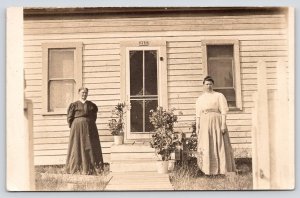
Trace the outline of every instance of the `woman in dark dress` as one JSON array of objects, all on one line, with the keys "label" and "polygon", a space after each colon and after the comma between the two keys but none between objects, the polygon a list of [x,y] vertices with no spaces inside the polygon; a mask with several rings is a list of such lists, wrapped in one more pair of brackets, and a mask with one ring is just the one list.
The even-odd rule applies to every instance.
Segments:
[{"label": "woman in dark dress", "polygon": [[83,87],[79,89],[79,100],[70,104],[67,114],[67,119],[70,130],[70,135],[68,151],[66,165],[66,172],[72,174],[76,173],[83,174],[96,174],[98,171],[103,169],[103,160],[101,147],[97,128],[96,123],[98,108],[93,102],[86,100],[88,95],[88,89]]}]

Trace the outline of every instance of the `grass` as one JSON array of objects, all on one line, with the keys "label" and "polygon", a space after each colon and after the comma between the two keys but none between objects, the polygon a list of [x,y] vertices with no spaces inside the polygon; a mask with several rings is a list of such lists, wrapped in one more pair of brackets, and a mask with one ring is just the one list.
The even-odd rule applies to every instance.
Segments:
[{"label": "grass", "polygon": [[[176,165],[174,171],[170,175],[170,180],[175,190],[252,190],[253,187],[252,182],[252,178],[251,159],[240,159],[236,161],[237,169],[237,174],[231,174],[223,176],[204,176],[199,170],[195,158],[187,163],[180,165]],[[65,174],[63,166],[56,165],[56,166],[35,166],[36,182],[36,191],[103,191],[108,183],[109,166],[106,164],[104,172],[97,176],[81,175],[75,175]]]},{"label": "grass", "polygon": [[100,191],[104,190],[108,182],[108,177],[107,177],[109,170],[108,166],[105,166],[104,172],[98,175],[73,175],[64,173],[64,166],[60,165],[53,166],[36,166],[35,171],[36,191]]},{"label": "grass", "polygon": [[217,176],[206,176],[201,173],[198,168],[195,159],[194,159],[188,163],[184,164],[180,166],[176,166],[175,170],[170,174],[170,180],[176,191],[177,190],[252,190],[253,187],[252,180],[251,159],[245,159],[237,160],[236,164],[237,166],[237,173],[231,173],[227,175]]}]

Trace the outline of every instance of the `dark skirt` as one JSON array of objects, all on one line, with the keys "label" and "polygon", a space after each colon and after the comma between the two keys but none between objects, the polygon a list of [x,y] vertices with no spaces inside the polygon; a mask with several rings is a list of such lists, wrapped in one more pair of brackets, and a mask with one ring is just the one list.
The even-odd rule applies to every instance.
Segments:
[{"label": "dark skirt", "polygon": [[78,117],[80,118],[75,118],[72,124],[70,131],[70,135],[68,151],[66,165],[66,172],[70,174],[78,173],[83,174],[95,174],[96,169],[103,169],[103,160],[101,147],[97,127],[95,122],[88,118],[84,117]]}]

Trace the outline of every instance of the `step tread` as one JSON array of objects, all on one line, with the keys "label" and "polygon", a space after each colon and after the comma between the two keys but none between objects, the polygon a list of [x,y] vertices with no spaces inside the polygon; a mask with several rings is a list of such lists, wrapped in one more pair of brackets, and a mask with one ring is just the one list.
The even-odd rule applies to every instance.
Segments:
[{"label": "step tread", "polygon": [[150,147],[149,145],[141,144],[123,144],[121,145],[112,145],[111,148],[111,153],[129,153],[151,153],[155,152],[155,149]]},{"label": "step tread", "polygon": [[156,163],[157,160],[149,158],[138,158],[140,159],[135,159],[119,160],[112,160],[111,163],[140,163],[151,162]]},{"label": "step tread", "polygon": [[105,190],[108,191],[114,191],[133,190],[147,190],[151,191],[156,190],[174,190],[174,189],[170,182],[168,174],[160,174],[156,172],[152,171],[152,172],[139,171],[137,172],[129,172],[117,173],[113,173],[110,175],[112,178],[107,186]]}]

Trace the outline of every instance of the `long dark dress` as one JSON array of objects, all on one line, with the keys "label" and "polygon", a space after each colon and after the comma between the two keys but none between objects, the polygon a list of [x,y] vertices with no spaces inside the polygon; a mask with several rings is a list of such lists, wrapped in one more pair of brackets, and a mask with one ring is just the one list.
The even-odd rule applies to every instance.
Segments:
[{"label": "long dark dress", "polygon": [[66,172],[72,174],[76,173],[87,174],[94,174],[96,168],[103,169],[103,160],[101,147],[97,128],[96,123],[98,108],[94,103],[90,101],[86,101],[83,104],[80,100],[70,104],[67,115],[67,119],[70,129],[70,135],[68,151],[66,163]]}]

